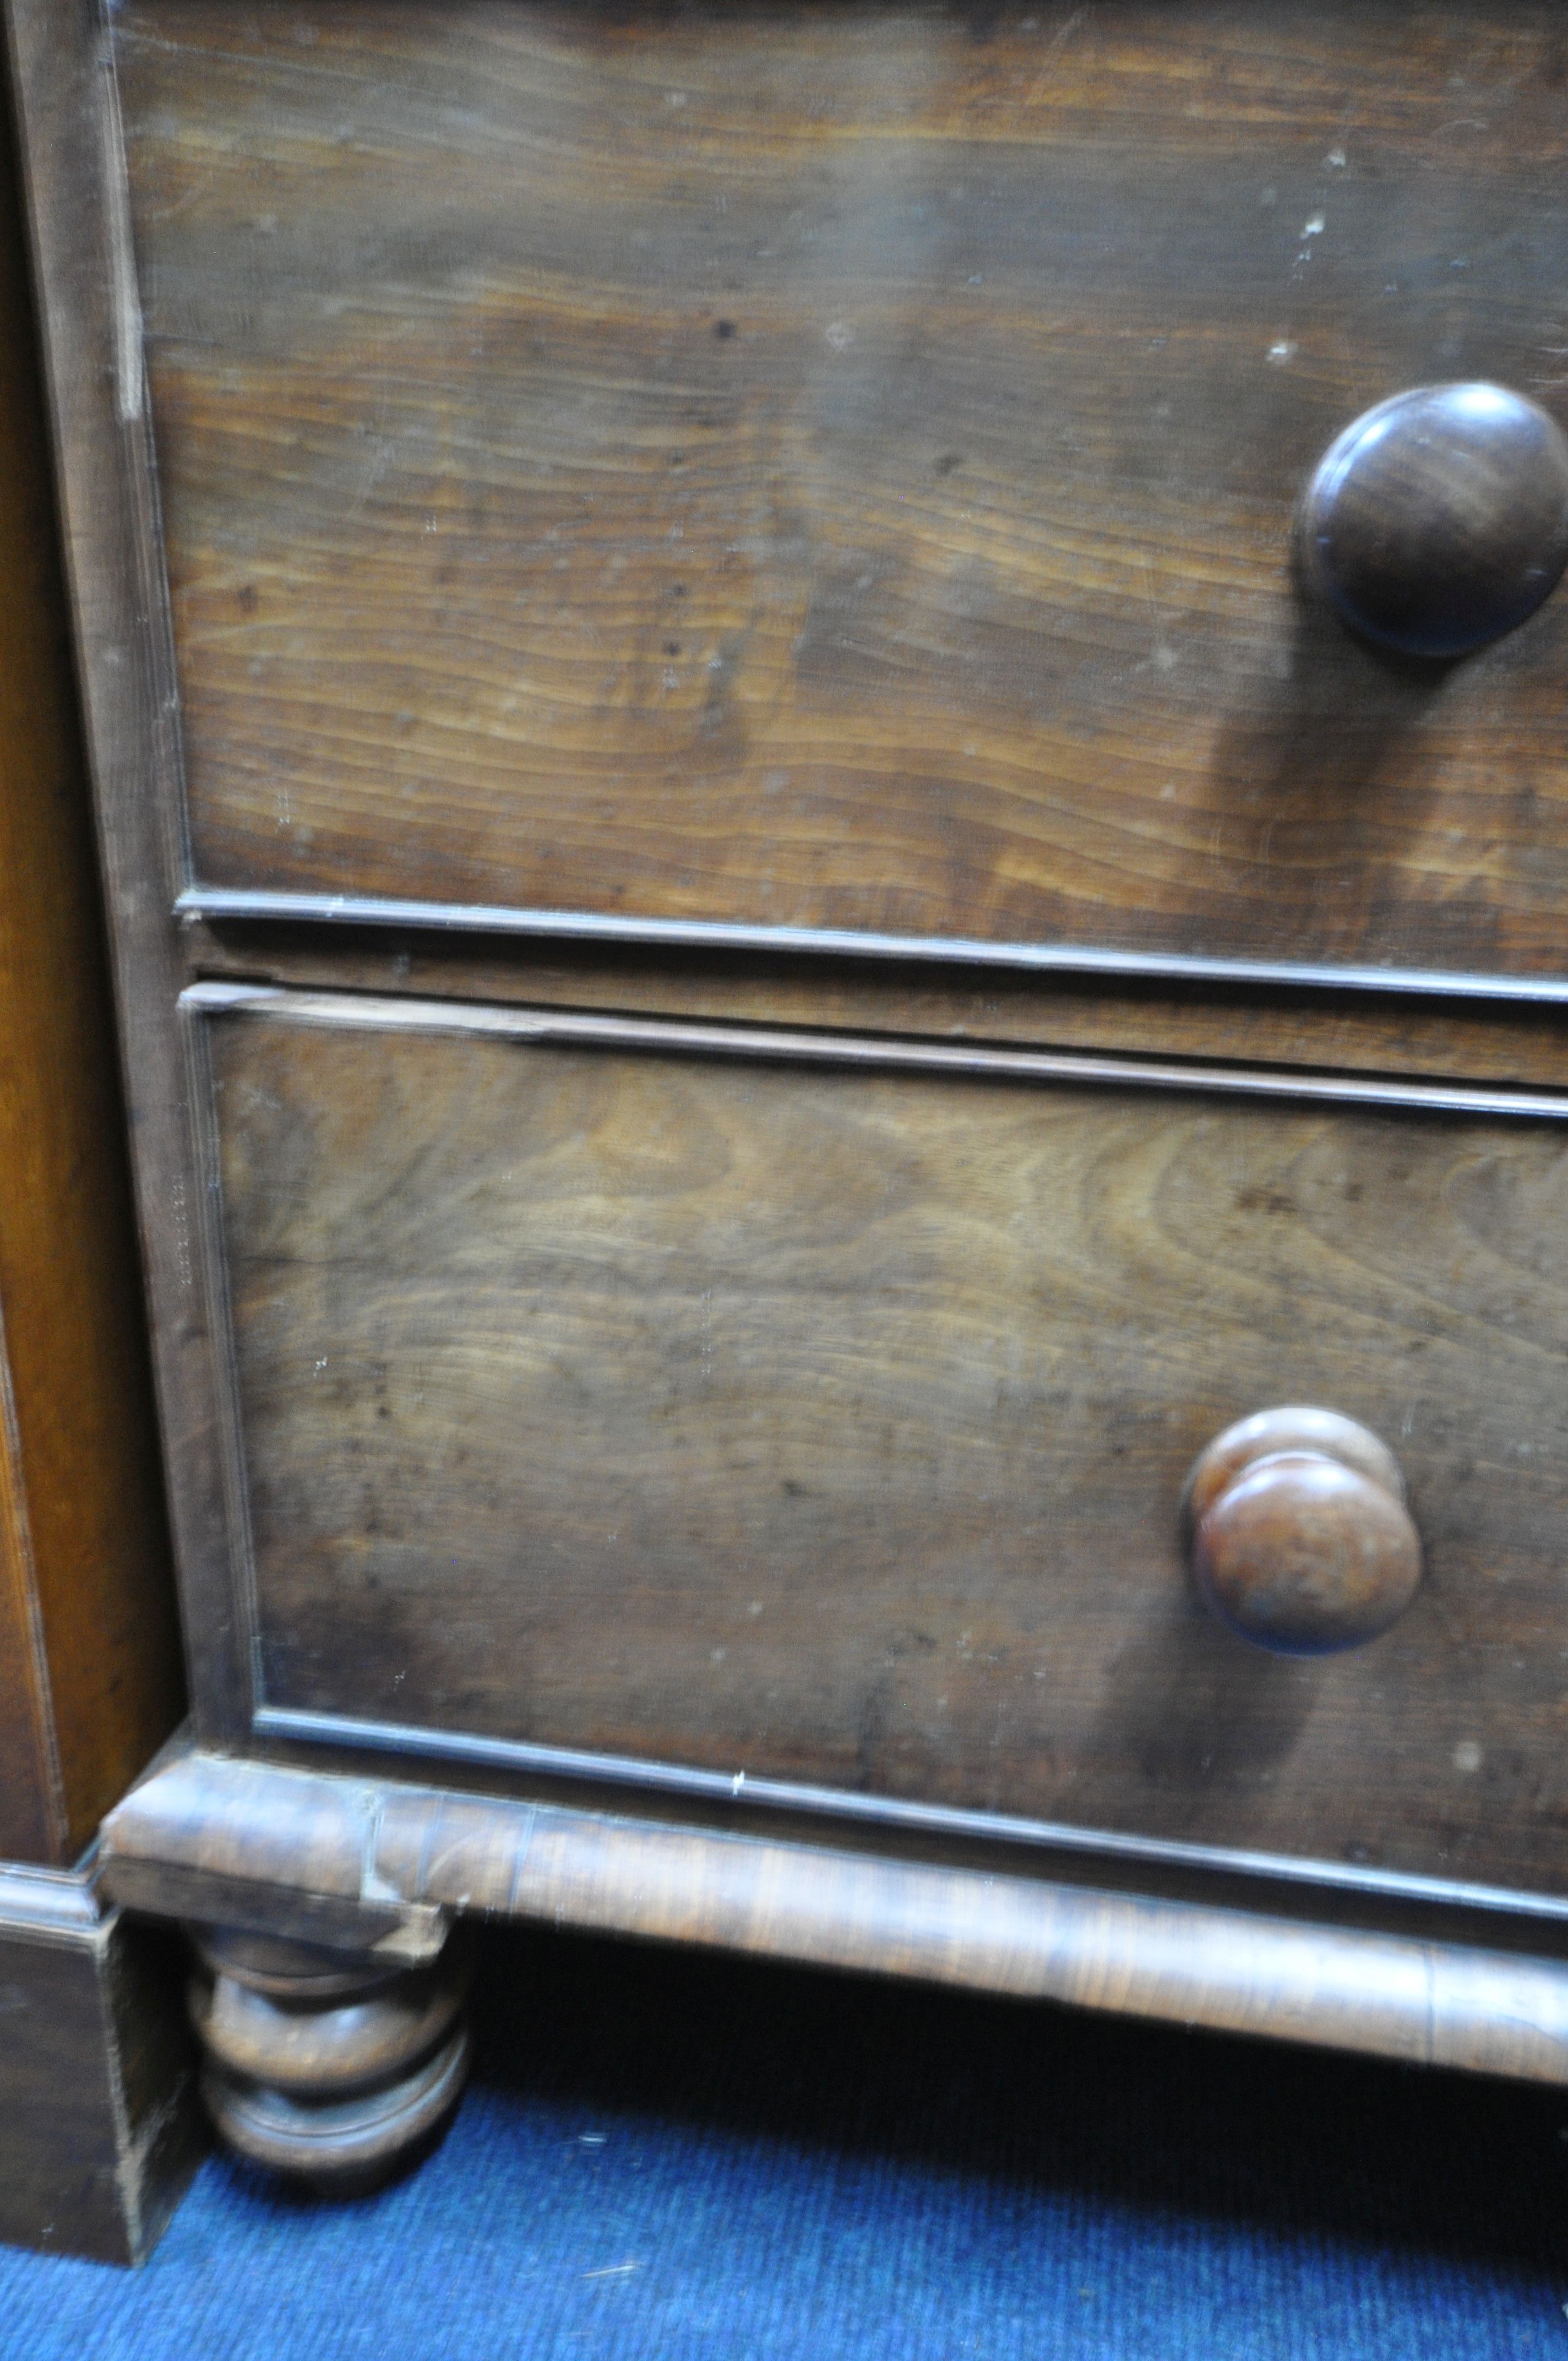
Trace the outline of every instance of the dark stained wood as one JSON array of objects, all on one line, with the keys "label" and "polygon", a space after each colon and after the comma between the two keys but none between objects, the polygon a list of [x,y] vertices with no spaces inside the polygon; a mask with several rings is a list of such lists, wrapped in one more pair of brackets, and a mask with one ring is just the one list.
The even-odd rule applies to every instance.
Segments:
[{"label": "dark stained wood", "polygon": [[1190,1531],[1190,1555],[1198,1593],[1230,1630],[1281,1654],[1315,1656],[1365,1644],[1387,1631],[1410,1604],[1422,1573],[1421,1543],[1409,1512],[1401,1471],[1384,1444],[1357,1422],[1312,1407],[1281,1407],[1250,1416],[1230,1428],[1201,1454],[1189,1479],[1184,1507]]},{"label": "dark stained wood", "polygon": [[[185,1135],[187,1077],[168,1014],[182,976],[178,933],[167,917],[180,872],[179,731],[136,298],[123,197],[118,120],[98,0],[6,0],[5,25],[19,115],[65,560],[90,771],[94,788],[119,1025],[128,1082],[140,1235],[156,1312],[154,1356],[178,1567],[187,1599],[186,1634],[196,1719],[203,1729],[244,1728],[249,1669],[236,1645],[229,1592],[228,1506],[210,1419],[216,1388],[192,1238],[192,1168]],[[72,1182],[84,1201],[106,1185],[91,1169],[111,1157],[99,1137]],[[126,1457],[126,1443],[103,1437],[109,1466]],[[105,1708],[111,1730],[124,1708]]]},{"label": "dark stained wood", "polygon": [[203,882],[685,919],[1563,977],[1568,776],[1560,719],[1568,610],[1562,602],[1444,681],[1409,676],[1355,644],[1292,580],[1292,515],[1314,463],[1348,420],[1402,386],[1475,376],[1559,403],[1568,241],[1560,12],[1541,0],[1253,0],[1013,7],[587,8],[510,0],[290,0],[239,18],[228,0],[134,0],[115,16],[181,679],[195,873]]},{"label": "dark stained wood", "polygon": [[905,1976],[1545,2081],[1568,2081],[1568,1966],[1470,1945],[1364,1929],[1314,1926],[1271,1914],[1078,1887],[1041,1878],[909,1860],[898,1861],[545,1806],[195,1754],[169,1765],[119,1806],[104,1828],[106,1875],[115,1889],[146,1894],[173,1868],[238,1890],[253,1867],[273,1876],[283,1828],[300,1894],[349,1907],[361,1891],[565,1926],[765,1953],[818,1964]]},{"label": "dark stained wood", "polygon": [[5,1054],[0,1062],[0,2239],[108,2261],[138,2262],[154,2244],[206,2141],[172,1946],[104,1905],[88,1877],[41,1865],[70,1862],[178,1718],[182,1688],[100,906],[7,91],[0,94],[0,982]]},{"label": "dark stained wood", "polygon": [[205,979],[181,994],[181,1013],[192,1021],[216,1015],[262,1015],[298,1024],[348,1029],[402,1030],[572,1049],[627,1049],[672,1055],[827,1066],[850,1071],[1179,1090],[1219,1096],[1537,1118],[1556,1124],[1568,1116],[1568,1095],[1559,1092],[1508,1088],[1390,1074],[1364,1076],[1248,1067],[1234,1063],[1147,1060],[995,1044],[855,1036],[845,1031],[696,1023],[581,1012],[328,993],[291,993],[275,987]]},{"label": "dark stained wood", "polygon": [[104,1905],[86,1878],[0,1866],[0,2112],[4,2147],[0,2166],[0,2240],[107,2261],[137,2263],[153,2246],[207,2142],[196,2092],[194,2046],[182,2018],[177,1959],[168,1935],[128,1923],[118,1909]]},{"label": "dark stained wood", "polygon": [[0,107],[0,1003],[5,1008],[5,1059],[0,1064],[0,1856],[69,1861],[179,1718],[181,1681],[90,807],[83,766],[15,157],[7,112]]},{"label": "dark stained wood", "polygon": [[59,1861],[64,1850],[64,1811],[27,1537],[17,1491],[14,1431],[0,1430],[0,1842],[5,1858],[40,1861]]},{"label": "dark stained wood", "polygon": [[1321,460],[1307,490],[1301,523],[1303,552],[1322,588],[1351,629],[1403,654],[1450,661],[1484,647],[1528,620],[1552,591],[1568,562],[1568,442],[1552,418],[1515,392],[1482,382],[1411,389],[1378,404],[1345,429]]},{"label": "dark stained wood", "polygon": [[[1563,1110],[1434,1112],[1409,1085],[1568,1083],[1561,1010],[1035,977],[584,944],[172,925],[183,884],[583,910],[618,927],[784,926],[1107,949],[1118,958],[1433,969],[1564,990],[1563,602],[1440,681],[1369,654],[1292,578],[1291,525],[1311,466],[1346,421],[1402,385],[1486,377],[1561,410],[1568,48],[1544,2],[1167,0],[984,15],[938,5],[575,8],[522,0],[130,0],[108,45],[93,0],[11,0],[75,615],[104,840],[199,1728],[230,1752],[167,1765],[111,1817],[104,1849],[124,1903],[202,1923],[253,1997],[291,1971],[257,1943],[356,1948],[419,1976],[461,1909],[740,1947],[1564,2081],[1562,1505],[1568,1471]],[[1182,1563],[1181,1477],[1228,1419],[1294,1396],[1369,1421],[1398,1452],[1431,1571],[1396,1630],[1337,1663],[1273,1661],[1202,1616]],[[728,1042],[522,1041],[526,1000],[685,1016]],[[174,1006],[193,974],[306,983],[336,1007],[194,1016],[191,1090]],[[1047,1073],[1064,1048],[1206,1062],[1212,1086],[1184,1091]],[[467,1795],[376,1776],[446,1747]],[[1337,1067],[1401,1104],[1300,1104]],[[1221,1097],[1278,1084],[1237,1060],[1308,1068],[1295,1099]],[[236,1746],[342,1762],[344,1778],[232,1758]],[[444,1015],[349,1000],[362,987],[448,997]],[[1295,1907],[1216,1905],[1249,1879]],[[736,1022],[829,1031],[741,1044]]]},{"label": "dark stained wood", "polygon": [[313,987],[328,986],[726,1021],[756,1021],[1079,1049],[1568,1088],[1568,1009],[1401,1000],[1392,995],[1265,993],[1254,987],[1179,992],[1102,979],[1035,978],[884,962],[652,953],[640,947],[517,946],[467,934],[453,939],[384,930],[192,925],[187,931],[188,956],[197,975]]},{"label": "dark stained wood", "polygon": [[436,1965],[412,1970],[391,1967],[373,1953],[333,1952],[277,1939],[263,1943],[213,1929],[198,1941],[199,1970],[191,1987],[191,2015],[208,2057],[202,2091],[224,2139],[255,2162],[304,2180],[323,2194],[363,2193],[381,2184],[428,2147],[458,2103],[471,2048],[462,2013],[470,1977],[467,1943],[450,1943]]},{"label": "dark stained wood", "polygon": [[[196,1945],[203,1970],[194,1998],[195,2020],[210,2052],[236,2075],[313,2093],[389,2079],[451,2031],[461,2005],[464,1979],[452,1972],[390,1970],[376,1960],[277,1941],[260,1945],[252,1938],[226,1939],[221,1930],[207,1930]],[[320,2013],[277,2005],[302,1998],[332,2002],[333,2023],[324,2023]]]},{"label": "dark stained wood", "polygon": [[[1019,1815],[1563,1892],[1561,1502],[1568,1471],[1568,1130],[1561,1124],[1222,1101],[1201,1094],[891,1072],[813,1067],[840,1044],[717,1061],[508,1039],[501,1014],[269,997],[193,1019],[211,1038],[265,1690],[269,1705]],[[1182,1482],[1199,1446],[1262,1399],[1328,1400],[1397,1444],[1431,1576],[1404,1621],[1377,1644],[1319,1664],[1269,1660],[1219,1629],[1190,1596],[1179,1531]]]}]

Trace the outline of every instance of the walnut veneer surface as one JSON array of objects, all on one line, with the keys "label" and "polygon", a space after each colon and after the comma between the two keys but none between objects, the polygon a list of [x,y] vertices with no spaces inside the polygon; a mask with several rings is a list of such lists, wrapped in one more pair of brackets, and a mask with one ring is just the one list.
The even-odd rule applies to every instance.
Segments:
[{"label": "walnut veneer surface", "polygon": [[[1568,27],[1549,0],[1135,0],[995,9],[863,0],[571,7],[533,0],[6,0],[23,93],[78,637],[99,792],[196,1731],[110,1821],[106,1874],[121,1901],[244,1935],[232,1982],[292,2009],[319,1942],[422,1975],[456,1910],[490,1905],[1568,2079],[1563,1784],[1568,782],[1561,728],[1568,597],[1457,665],[1378,657],[1343,630],[1298,563],[1302,489],[1353,418],[1410,385],[1491,379],[1557,413],[1568,379]],[[1394,1627],[1333,1662],[1283,1662],[1203,1619],[1184,1562],[1181,1486],[1197,1454],[1238,1418],[1286,1404],[1363,1422],[1403,1472],[1425,1574]],[[996,1874],[994,1941],[954,1928]],[[414,1845],[383,1891],[380,1835]]]},{"label": "walnut veneer surface", "polygon": [[[450,1009],[277,995],[209,1013],[225,1229],[266,1702],[1070,1822],[1562,1889],[1568,1619],[1561,1576],[1561,1507],[1568,1473],[1568,1134],[1559,1123],[1216,1101],[1193,1091],[1123,1090],[809,1065],[659,1051],[520,1042]],[[1270,1400],[1328,1400],[1392,1440],[1409,1484],[1429,1563],[1420,1603],[1382,1642],[1331,1663],[1276,1662],[1221,1631],[1188,1596],[1179,1512],[1185,1470],[1212,1434]]]},{"label": "walnut veneer surface", "polygon": [[186,731],[193,873],[203,884],[1016,944],[1067,943],[1165,955],[1563,978],[1568,796],[1557,686],[1568,653],[1568,603],[1450,673],[1393,667],[1356,646],[1292,579],[1292,507],[1311,462],[1350,415],[1412,381],[1492,377],[1553,402],[1568,334],[1563,24],[1552,5],[1130,0],[1097,11],[883,5],[611,8],[289,0],[250,16],[220,0],[134,0],[115,20]]}]

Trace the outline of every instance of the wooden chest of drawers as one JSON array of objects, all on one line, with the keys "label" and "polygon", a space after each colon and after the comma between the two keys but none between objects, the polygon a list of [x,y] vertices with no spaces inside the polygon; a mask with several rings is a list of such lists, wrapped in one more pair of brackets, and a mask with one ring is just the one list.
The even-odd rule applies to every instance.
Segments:
[{"label": "wooden chest of drawers", "polygon": [[108,1872],[123,1899],[203,1927],[214,2105],[242,2146],[322,2174],[369,2171],[438,2120],[463,2070],[452,1916],[486,1908],[831,1960],[1568,2080],[1568,1597],[1560,1526],[1568,1476],[1568,757],[1562,743],[1568,449],[1553,423],[1568,346],[1568,50],[1550,5],[1235,4],[573,9],[532,0],[130,0],[112,16],[10,0],[120,982],[193,1684],[192,1737],[110,1820]]}]

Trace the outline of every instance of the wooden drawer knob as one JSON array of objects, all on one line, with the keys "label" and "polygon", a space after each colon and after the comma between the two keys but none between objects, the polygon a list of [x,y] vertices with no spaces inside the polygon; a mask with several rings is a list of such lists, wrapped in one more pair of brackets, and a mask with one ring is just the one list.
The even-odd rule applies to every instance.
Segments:
[{"label": "wooden drawer knob", "polygon": [[1199,1457],[1189,1477],[1183,1503],[1193,1577],[1200,1595],[1219,1619],[1242,1636],[1278,1653],[1312,1656],[1358,1646],[1387,1630],[1409,1604],[1421,1576],[1421,1552],[1396,1460],[1376,1435],[1347,1417],[1315,1408],[1286,1407],[1262,1411],[1226,1429]]},{"label": "wooden drawer knob", "polygon": [[1453,658],[1485,645],[1522,623],[1550,594],[1568,563],[1568,440],[1545,412],[1518,394],[1485,382],[1421,387],[1395,395],[1357,418],[1330,446],[1310,481],[1302,511],[1302,536],[1306,558],[1343,620],[1357,632],[1387,647],[1426,658]]}]

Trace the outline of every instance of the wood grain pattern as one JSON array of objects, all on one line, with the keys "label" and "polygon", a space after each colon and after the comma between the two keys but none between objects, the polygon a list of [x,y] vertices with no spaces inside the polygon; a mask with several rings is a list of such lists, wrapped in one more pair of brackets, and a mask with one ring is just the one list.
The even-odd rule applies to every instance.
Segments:
[{"label": "wood grain pattern", "polygon": [[[104,16],[97,0],[5,0],[5,21],[19,119],[48,398],[85,739],[95,799],[121,1043],[128,1082],[141,1242],[155,1308],[156,1377],[197,1719],[204,1729],[244,1727],[250,1669],[236,1649],[228,1594],[228,1509],[209,1422],[215,1387],[193,1253],[186,1072],[170,1013],[183,977],[178,933],[167,917],[181,869],[179,728],[135,286],[125,213],[121,146]],[[103,1148],[95,1143],[71,1175],[71,1188],[91,1194]],[[108,1438],[106,1464],[115,1467],[123,1444]]]},{"label": "wood grain pattern", "polygon": [[5,2032],[0,2049],[3,2168],[0,2171],[0,2240],[104,2261],[140,2262],[154,2246],[207,2142],[195,2092],[194,2048],[181,2016],[177,1964],[167,1935],[129,1924],[118,1909],[108,1907],[83,1877],[0,1869],[0,2005]]},{"label": "wood grain pattern", "polygon": [[[290,1025],[278,1000],[262,1013],[210,1019],[267,1697],[272,1705],[535,1741],[1112,1828],[1563,1891],[1562,1493],[1568,1472],[1568,1273],[1563,1266],[1568,1138],[1560,1126],[1322,1108],[575,1049],[386,1029],[351,1001],[340,1028]],[[1179,1499],[1196,1450],[1238,1415],[1281,1398],[1323,1401],[1390,1438],[1405,1468],[1430,1578],[1398,1630],[1347,1661],[1267,1661],[1212,1624],[1188,1594]]]},{"label": "wood grain pattern", "polygon": [[1390,670],[1298,594],[1289,573],[1292,503],[1332,435],[1376,398],[1438,377],[1484,376],[1558,402],[1568,238],[1561,21],[1545,0],[1424,0],[1370,12],[1348,0],[1124,0],[1114,8],[574,8],[498,0],[297,0],[238,20],[226,0],[136,0],[115,16],[186,724],[196,873],[206,882],[1205,954],[1563,976],[1568,790],[1559,719],[1568,604],[1442,679]]},{"label": "wood grain pattern", "polygon": [[5,1859],[57,1862],[64,1852],[65,1816],[45,1658],[12,1416],[0,1345],[0,1846]]},{"label": "wood grain pattern", "polygon": [[206,2054],[203,2095],[224,2139],[253,2161],[302,2180],[320,2194],[361,2195],[383,2184],[430,2146],[456,2104],[467,2074],[471,2045],[462,2013],[470,1978],[469,1947],[459,1938],[434,1966],[400,1971],[374,1953],[338,1951],[209,1929],[197,1941],[199,1966],[189,1993],[192,2016]]},{"label": "wood grain pattern", "polygon": [[[109,1831],[126,1897],[301,1940],[364,1939],[422,1958],[454,1906],[768,1950],[1563,2080],[1568,2059],[1562,1945],[1565,1137],[1557,1124],[1292,1105],[509,1043],[202,1019],[214,1059],[245,1450],[225,1493],[225,1286],[205,1289],[174,999],[190,972],[224,972],[556,1002],[1534,1084],[1568,1080],[1561,1014],[1154,993],[715,960],[176,931],[167,915],[182,878],[604,911],[1097,944],[1125,954],[1387,964],[1563,983],[1563,604],[1442,679],[1382,667],[1296,596],[1286,549],[1295,490],[1336,428],[1403,382],[1473,373],[1517,384],[1561,413],[1568,48],[1545,3],[1133,0],[1096,10],[603,8],[436,0],[134,0],[115,16],[140,289],[125,236],[115,91],[95,0],[6,0],[27,145],[71,577],[105,846],[201,1728],[232,1744],[252,1731],[246,1527],[253,1521],[269,1749],[304,1739],[309,1715],[371,1718],[407,1747],[471,1731],[837,1786],[856,1850],[751,1841],[682,1828],[211,1761],[184,1790],[155,1776]],[[1325,1400],[1387,1433],[1406,1468],[1432,1576],[1398,1630],[1344,1664],[1261,1664],[1199,1617],[1183,1585],[1176,1501],[1192,1452],[1236,1413],[1288,1397]],[[908,1858],[849,1812],[915,1799],[1285,1857],[1303,1872],[1295,1916]],[[1518,1903],[1513,1957],[1327,1921],[1339,1886],[1315,1862],[1491,1883]],[[166,505],[192,789],[186,847],[159,501]]]},{"label": "wood grain pattern", "polygon": [[[92,822],[82,745],[10,117],[0,109],[0,1004],[5,1009],[5,1057],[0,1062],[0,1855],[48,1861],[70,1860],[179,1718],[181,1680]],[[32,1696],[26,1703],[11,1690],[30,1664]]]},{"label": "wood grain pattern", "polygon": [[1568,564],[1568,441],[1551,416],[1510,389],[1465,382],[1408,390],[1352,423],[1326,453],[1304,495],[1299,533],[1302,559],[1351,631],[1405,654],[1447,661],[1464,655],[1519,627],[1552,594]]},{"label": "wood grain pattern", "polygon": [[1310,1406],[1276,1406],[1243,1420],[1206,1447],[1189,1477],[1182,1502],[1190,1565],[1198,1595],[1238,1635],[1286,1654],[1312,1656],[1365,1644],[1387,1631],[1410,1604],[1422,1573],[1421,1544],[1408,1509],[1399,1465],[1380,1440],[1356,1422]]},{"label": "wood grain pattern", "polygon": [[172,1871],[242,1889],[251,1872],[269,1880],[286,1856],[297,1892],[343,1909],[366,1890],[419,1904],[756,1952],[824,1965],[905,1976],[1553,2082],[1568,2081],[1568,1966],[1456,1942],[1296,1921],[1270,1914],[1060,1884],[1043,1878],[850,1853],[425,1787],[193,1754],[168,1765],[119,1806],[104,1828],[106,1875],[116,1891],[147,1895]]},{"label": "wood grain pattern", "polygon": [[1255,986],[1180,991],[1102,979],[1040,978],[847,960],[657,954],[641,947],[503,944],[491,938],[367,929],[191,924],[186,932],[191,968],[199,976],[334,988],[737,1022],[755,1021],[1067,1049],[1568,1087],[1568,1009],[1467,1001],[1406,1000],[1392,994],[1268,993]]}]

